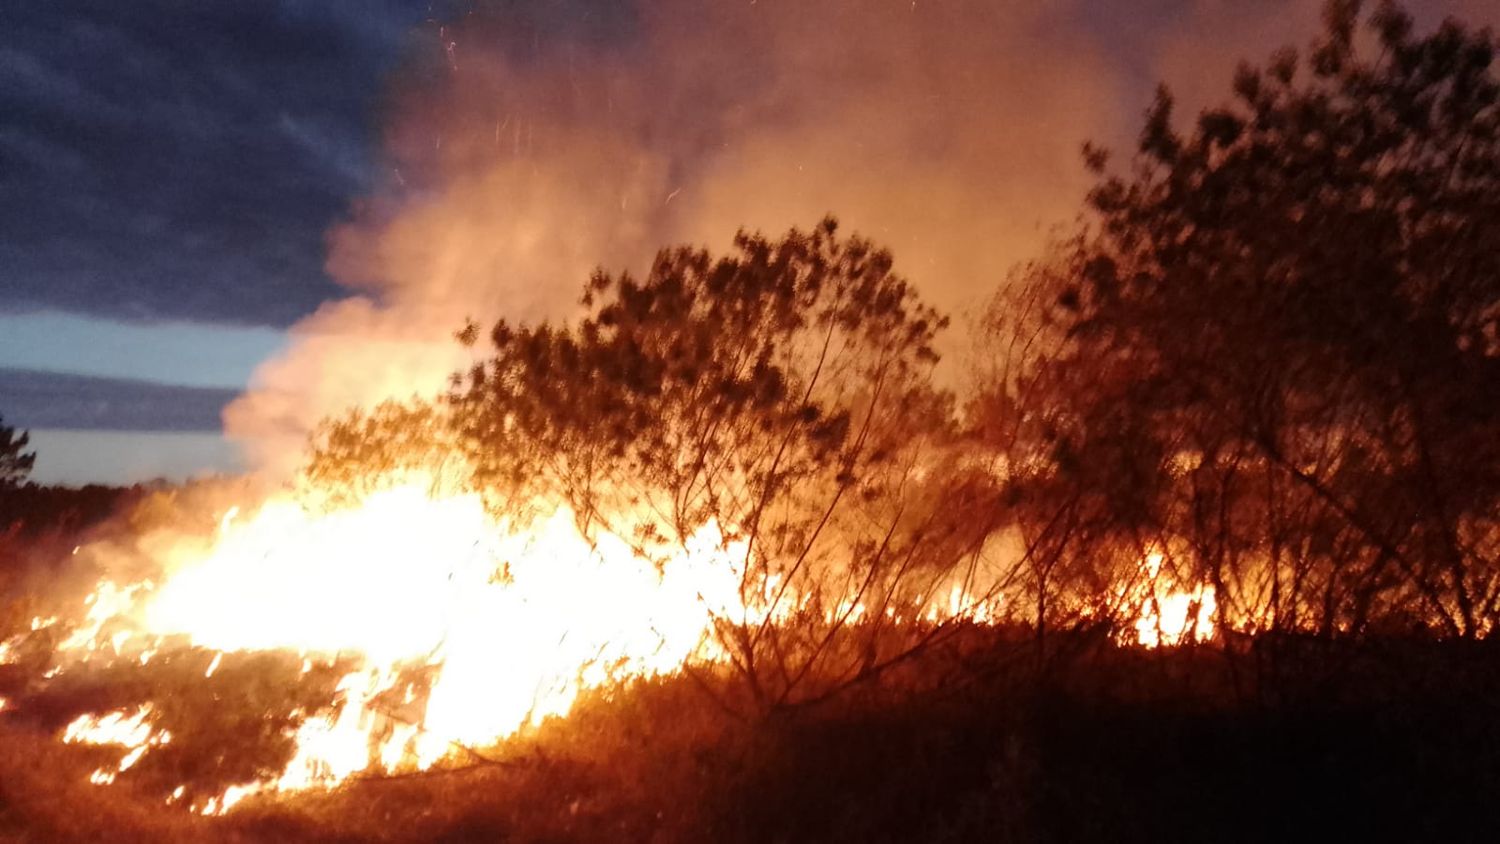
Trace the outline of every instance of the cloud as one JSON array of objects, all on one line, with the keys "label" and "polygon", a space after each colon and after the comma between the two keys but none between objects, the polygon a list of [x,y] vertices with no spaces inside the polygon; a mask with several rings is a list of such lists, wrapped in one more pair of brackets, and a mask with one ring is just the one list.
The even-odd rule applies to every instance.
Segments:
[{"label": "cloud", "polygon": [[173,321],[136,322],[108,319],[47,311],[23,314],[0,314],[0,366],[205,387],[244,388],[256,366],[286,342],[284,334],[271,328]]},{"label": "cloud", "polygon": [[277,326],[289,324],[338,292],[322,271],[324,232],[354,196],[369,189],[374,157],[372,123],[386,68],[396,60],[409,28],[422,19],[423,8],[393,0],[336,6],[295,2],[186,4],[162,0],[126,3],[86,0],[67,3],[10,3],[0,10],[0,191],[0,309],[13,311],[46,308],[136,319],[178,318]]},{"label": "cloud", "polygon": [[235,390],[159,384],[152,382],[62,374],[0,367],[0,410],[8,425],[26,428],[89,430],[180,432],[218,432],[222,409],[235,397]]}]

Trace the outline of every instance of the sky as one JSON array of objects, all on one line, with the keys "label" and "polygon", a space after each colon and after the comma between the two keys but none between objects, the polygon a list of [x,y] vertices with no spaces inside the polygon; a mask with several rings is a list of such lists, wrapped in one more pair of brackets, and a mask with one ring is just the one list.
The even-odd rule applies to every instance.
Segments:
[{"label": "sky", "polygon": [[[1157,82],[1171,84],[1189,114],[1223,95],[1235,64],[1316,34],[1317,0],[1063,0],[1005,3],[970,0],[751,0],[707,4],[677,0],[443,0],[268,0],[252,3],[188,3],[169,0],[0,3],[0,417],[33,431],[39,482],[112,483],[291,464],[314,421],[351,405],[431,391],[462,360],[450,337],[466,317],[566,318],[591,267],[637,267],[668,242],[724,243],[740,224],[769,229],[810,225],[828,211],[893,248],[900,266],[934,303],[961,316],[1074,215],[1087,184],[1077,152],[1085,139],[1128,148]],[[1424,27],[1451,13],[1480,24],[1500,24],[1500,0],[1434,0],[1410,6]]]},{"label": "sky", "polygon": [[234,449],[219,436],[218,410],[246,385],[256,364],[286,343],[285,328],[339,292],[324,270],[324,231],[370,184],[378,150],[377,111],[385,79],[413,28],[427,19],[429,3],[355,2],[184,3],[159,0],[65,2],[0,5],[0,412],[8,422],[34,428],[38,481],[119,482],[239,466]]}]

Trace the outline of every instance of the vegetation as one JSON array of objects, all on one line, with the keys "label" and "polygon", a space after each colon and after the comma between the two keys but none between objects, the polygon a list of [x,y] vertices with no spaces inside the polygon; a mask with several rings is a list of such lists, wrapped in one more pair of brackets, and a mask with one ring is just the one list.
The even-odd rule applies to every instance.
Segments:
[{"label": "vegetation", "polygon": [[[717,636],[755,711],[813,702],[882,671],[931,643],[931,636],[892,636],[890,618],[953,583],[968,588],[975,604],[992,597],[976,578],[1000,513],[986,504],[994,494],[980,469],[967,469],[958,453],[953,397],[933,384],[934,337],[946,325],[892,269],[892,256],[859,237],[841,238],[831,218],[808,233],[794,230],[779,240],[741,232],[731,256],[716,259],[702,249],[663,250],[645,280],[597,274],[583,293],[590,314],[576,326],[514,326],[502,320],[489,332],[493,353],[460,380],[442,408],[387,406],[325,428],[311,471],[313,479],[365,477],[394,468],[390,455],[427,460],[445,440],[498,511],[523,519],[532,501],[560,502],[571,508],[585,537],[606,531],[631,541],[640,555],[659,562],[700,540],[706,525],[728,557],[745,561],[735,601],[717,613]],[[447,420],[447,431],[416,443],[434,422]],[[462,338],[473,343],[480,329],[470,325]]]},{"label": "vegetation", "polygon": [[[478,356],[442,399],[357,411],[322,428],[305,481],[357,497],[392,476],[438,466],[439,482],[477,489],[497,514],[524,523],[542,502],[565,504],[586,537],[619,536],[659,566],[706,535],[739,565],[738,611],[719,607],[714,632],[727,666],[594,691],[569,718],[546,723],[463,767],[357,780],[333,793],[255,802],[213,826],[111,804],[105,814],[149,837],[303,840],[1057,840],[1459,837],[1493,827],[1500,761],[1494,628],[1500,617],[1500,191],[1500,85],[1492,68],[1496,37],[1451,22],[1424,36],[1398,8],[1333,1],[1313,48],[1237,72],[1232,99],[1183,128],[1164,89],[1148,113],[1137,152],[1121,170],[1092,146],[1084,157],[1098,179],[1080,228],[1002,287],[981,323],[979,364],[962,402],[934,377],[935,345],[947,322],[918,298],[884,250],[828,221],[775,238],[742,232],[727,256],[686,247],[661,251],[645,278],[599,273],[583,289],[584,318],[570,325],[469,325],[459,336]],[[221,784],[284,758],[290,692],[270,716],[267,667],[224,666],[253,717],[202,695],[197,655],[162,667],[190,717],[176,728],[245,736],[243,746],[207,759],[186,743],[154,758],[159,780]],[[97,829],[48,803],[46,782],[75,758],[55,748],[40,773],[31,753],[0,755],[0,830],[83,838]],[[1160,621],[1163,584],[1188,598],[1186,647],[1151,652],[1121,644],[1146,603]],[[1003,601],[1002,623],[978,625],[968,616],[897,625],[951,587],[970,610]],[[110,690],[58,688],[44,707],[65,714]],[[1218,631],[1213,646],[1196,646],[1199,623]]]},{"label": "vegetation", "polygon": [[963,682],[915,689],[894,678],[827,706],[758,725],[724,719],[686,676],[640,682],[588,696],[570,715],[488,753],[489,762],[415,775],[360,778],[335,791],[246,803],[224,818],[206,819],[154,803],[122,782],[104,789],[86,782],[97,758],[0,718],[0,840],[331,841],[937,841],[1299,840],[1317,837],[1357,840],[1480,839],[1500,819],[1492,796],[1500,780],[1499,700],[1493,645],[1436,644],[1305,653],[1302,697],[1271,705],[1234,697],[1227,664],[1204,651],[1103,649],[1057,673],[1045,689],[1028,670],[1030,644],[995,640],[936,651],[921,672],[962,672]]},{"label": "vegetation", "polygon": [[1356,637],[1379,629],[1476,638],[1492,628],[1500,611],[1500,402],[1492,385],[1500,382],[1500,254],[1493,246],[1500,221],[1500,91],[1491,68],[1495,39],[1450,21],[1430,36],[1415,37],[1408,16],[1387,5],[1371,16],[1376,55],[1361,55],[1356,3],[1331,3],[1325,32],[1304,62],[1287,49],[1265,69],[1240,68],[1231,104],[1205,111],[1187,135],[1175,130],[1169,93],[1158,94],[1128,173],[1111,173],[1101,152],[1088,151],[1100,181],[1091,196],[1091,226],[1000,294],[987,325],[1003,360],[1002,375],[982,384],[977,414],[1026,487],[1030,523],[1063,523],[1056,556],[1099,563],[1121,548],[1134,557],[1158,548],[1178,578],[1214,584],[1220,616],[1243,629]]},{"label": "vegetation", "polygon": [[15,428],[6,426],[0,417],[0,489],[16,486],[25,480],[34,465],[35,453],[24,451],[29,444],[29,432],[21,431],[18,436]]}]

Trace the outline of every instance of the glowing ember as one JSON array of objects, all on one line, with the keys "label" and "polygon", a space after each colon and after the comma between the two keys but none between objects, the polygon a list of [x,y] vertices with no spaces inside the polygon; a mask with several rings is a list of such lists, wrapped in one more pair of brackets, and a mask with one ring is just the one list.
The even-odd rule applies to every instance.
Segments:
[{"label": "glowing ember", "polygon": [[152,710],[151,704],[145,704],[132,712],[116,711],[101,716],[91,715],[81,715],[64,729],[64,741],[68,743],[82,743],[100,745],[113,744],[133,748],[144,745],[152,735],[153,729],[147,720]]},{"label": "glowing ember", "polygon": [[101,716],[87,714],[80,716],[66,726],[63,736],[63,742],[97,745],[112,745],[126,748],[127,752],[113,769],[101,768],[91,774],[90,781],[96,784],[107,784],[113,782],[116,776],[134,766],[151,747],[167,744],[172,738],[170,732],[155,729],[149,720],[153,710],[149,703],[130,711],[114,711]]}]

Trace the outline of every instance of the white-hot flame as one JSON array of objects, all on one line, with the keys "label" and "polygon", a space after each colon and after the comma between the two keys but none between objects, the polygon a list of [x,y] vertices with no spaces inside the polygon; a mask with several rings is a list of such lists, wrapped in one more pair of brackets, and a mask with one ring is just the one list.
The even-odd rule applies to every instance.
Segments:
[{"label": "white-hot flame", "polygon": [[122,710],[110,712],[103,715],[83,714],[64,727],[63,742],[97,745],[114,745],[126,748],[127,752],[113,768],[99,768],[91,774],[90,781],[96,784],[107,784],[113,782],[118,774],[132,768],[153,747],[169,743],[172,737],[169,731],[155,729],[150,721],[153,711],[151,704],[145,704],[132,711]]},{"label": "white-hot flame", "polygon": [[[458,747],[491,743],[550,716],[566,713],[582,690],[621,679],[678,670],[686,661],[713,657],[713,618],[754,618],[757,611],[738,604],[745,549],[709,523],[661,566],[642,558],[622,539],[606,534],[591,542],[581,535],[570,512],[562,509],[520,531],[507,531],[486,512],[477,496],[431,497],[420,484],[375,492],[360,507],[316,514],[289,500],[272,501],[242,521],[226,515],[218,536],[204,547],[185,541],[168,563],[171,572],[159,588],[103,583],[89,599],[85,621],[63,647],[89,654],[102,648],[117,654],[140,648],[143,663],[161,636],[176,635],[217,652],[203,675],[211,679],[232,652],[290,648],[304,654],[303,674],[317,657],[355,659],[359,666],[337,684],[341,703],[329,714],[309,717],[296,729],[296,756],[276,781],[247,785],[208,804],[203,811],[220,812],[254,790],[304,788],[335,783],[368,768],[427,767]],[[70,727],[64,740],[119,744],[130,749],[124,771],[152,745],[146,710],[130,715],[86,716]],[[403,667],[431,666],[431,683],[420,701],[408,688],[403,713],[381,711],[374,699],[397,687]]]},{"label": "white-hot flame", "polygon": [[[422,769],[461,749],[491,744],[550,716],[566,714],[582,691],[623,679],[676,672],[690,661],[720,659],[715,620],[738,623],[782,620],[805,603],[770,577],[746,591],[747,546],[710,521],[665,560],[646,560],[622,538],[606,533],[588,540],[566,508],[514,530],[492,518],[476,495],[433,497],[422,483],[375,492],[358,506],[319,514],[290,499],[272,500],[244,518],[231,510],[211,540],[181,540],[167,555],[165,580],[123,586],[105,580],[89,598],[84,618],[61,648],[84,659],[101,652],[147,663],[168,635],[216,652],[202,674],[207,681],[230,669],[234,653],[285,649],[300,653],[303,676],[317,664],[353,666],[337,683],[335,707],[304,717],[294,729],[295,755],[281,773],[267,781],[240,784],[192,809],[217,815],[254,792],[329,786],[365,770]],[[1158,555],[1149,556],[1136,627],[1137,643],[1149,647],[1206,639],[1213,634],[1213,589],[1165,590]],[[67,727],[63,741],[118,745],[128,751],[115,768],[96,771],[92,781],[108,783],[172,736],[153,727],[150,705],[134,710],[82,716]],[[1001,596],[974,597],[957,585],[920,600],[913,619],[992,622],[1001,618]],[[835,604],[829,620],[856,625],[869,614],[865,604],[852,598]],[[887,606],[884,616],[904,624],[902,611]]]}]

